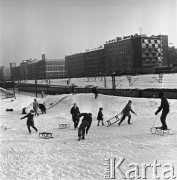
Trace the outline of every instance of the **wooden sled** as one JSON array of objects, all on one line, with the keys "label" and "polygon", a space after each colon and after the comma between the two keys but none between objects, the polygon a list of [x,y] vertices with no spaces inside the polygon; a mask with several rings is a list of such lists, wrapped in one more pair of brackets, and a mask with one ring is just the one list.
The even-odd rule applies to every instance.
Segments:
[{"label": "wooden sled", "polygon": [[160,127],[152,127],[150,130],[152,134],[163,135],[173,135],[173,133],[171,129],[164,130]]},{"label": "wooden sled", "polygon": [[122,116],[122,113],[119,114],[113,117],[106,121],[108,123],[107,127],[111,126],[112,125],[121,120]]},{"label": "wooden sled", "polygon": [[70,124],[59,124],[59,129],[61,129],[70,128]]},{"label": "wooden sled", "polygon": [[52,134],[54,133],[42,132],[44,133],[39,133],[39,137],[41,138],[50,139],[48,138],[53,138]]}]

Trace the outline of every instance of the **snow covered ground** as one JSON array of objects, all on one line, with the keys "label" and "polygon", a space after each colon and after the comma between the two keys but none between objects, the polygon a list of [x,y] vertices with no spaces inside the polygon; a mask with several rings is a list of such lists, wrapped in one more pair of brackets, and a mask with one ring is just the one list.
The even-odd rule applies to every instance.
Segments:
[{"label": "snow covered ground", "polygon": [[[109,157],[111,161],[116,157],[115,163],[118,163],[121,159],[125,158],[120,167],[124,174],[130,170],[135,169],[135,165],[130,167],[130,163],[137,163],[136,165],[139,169],[141,179],[144,178],[142,164],[152,164],[156,161],[162,166],[157,168],[157,174],[161,177],[159,178],[164,180],[163,171],[171,169],[166,175],[173,179],[173,174],[177,175],[177,100],[169,100],[170,106],[170,112],[167,118],[168,127],[173,130],[173,135],[163,136],[151,134],[149,130],[153,125],[160,126],[160,113],[158,114],[156,122],[155,121],[156,116],[154,114],[160,103],[160,99],[131,98],[133,102],[132,109],[136,112],[138,116],[132,115],[132,125],[127,125],[127,119],[118,127],[117,123],[109,127],[103,126],[97,126],[97,122],[96,118],[99,107],[103,107],[104,121],[119,113],[130,98],[124,97],[118,97],[101,95],[95,100],[93,94],[80,94],[74,95],[68,94],[48,96],[42,99],[38,99],[39,103],[45,102],[47,109],[47,114],[41,114],[41,111],[39,117],[34,117],[35,125],[40,132],[52,132],[55,138],[49,139],[38,138],[40,137],[32,128],[32,135],[28,135],[28,131],[26,125],[26,119],[20,120],[23,107],[27,107],[28,112],[31,108],[34,97],[20,94],[17,94],[17,98],[13,101],[10,99],[0,99],[0,114],[1,118],[0,125],[1,126],[0,133],[0,179],[5,180],[72,180],[77,179],[82,180],[86,179],[93,180],[101,180],[105,179],[106,168],[105,164]],[[75,101],[82,112],[91,112],[93,115],[93,123],[85,140],[77,141],[77,130],[74,130],[71,118],[70,110]],[[146,176],[149,180],[153,179],[153,168],[149,167],[146,171]],[[59,124],[70,123],[70,129],[59,129]],[[119,180],[123,179],[116,168],[115,179]],[[12,112],[6,111],[6,108],[14,108]],[[111,177],[113,177],[113,169],[111,169]],[[132,172],[132,177],[136,174]]]},{"label": "snow covered ground", "polygon": [[[142,76],[136,75],[138,76],[132,76],[131,82],[131,86],[130,87],[129,82],[126,76],[116,77],[116,81],[117,89],[137,88],[141,89],[150,88],[166,88],[177,89],[177,73],[173,73],[175,74],[163,74],[162,79],[162,83],[157,82],[160,80],[160,78],[158,74],[141,75]],[[98,77],[96,78],[71,78],[70,83],[71,84],[75,84],[79,87],[84,87],[88,85],[90,85],[97,86],[101,88],[105,87],[104,84],[104,78]],[[67,80],[69,79],[51,79],[50,82],[51,85],[67,85]],[[110,77],[106,77],[106,88],[112,88],[112,78]],[[46,84],[46,81],[42,80],[38,80],[37,84]],[[27,83],[33,83],[34,85],[34,80],[28,80]]]}]

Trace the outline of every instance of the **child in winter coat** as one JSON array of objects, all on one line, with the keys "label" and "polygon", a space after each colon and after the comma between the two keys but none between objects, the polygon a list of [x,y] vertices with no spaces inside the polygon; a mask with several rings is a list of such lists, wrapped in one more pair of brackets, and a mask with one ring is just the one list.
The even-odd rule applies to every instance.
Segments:
[{"label": "child in winter coat", "polygon": [[126,117],[127,115],[128,117],[128,124],[132,124],[130,123],[131,117],[130,111],[131,112],[136,115],[136,113],[132,110],[131,105],[132,105],[132,101],[130,99],[127,104],[123,110],[122,111],[123,116],[119,123],[118,122],[119,127],[123,120],[124,121]]},{"label": "child in winter coat", "polygon": [[76,103],[75,102],[72,108],[71,107],[70,113],[72,114],[72,118],[74,123],[74,128],[75,130],[78,126],[79,122],[80,119],[79,118],[80,113],[79,108],[78,108]]},{"label": "child in winter coat", "polygon": [[98,122],[97,126],[99,126],[100,121],[102,121],[102,125],[104,125],[103,120],[103,113],[102,112],[103,108],[100,107],[99,110],[97,118]]},{"label": "child in winter coat", "polygon": [[29,133],[30,135],[31,133],[31,131],[30,126],[34,128],[36,131],[37,133],[38,131],[38,130],[34,125],[34,120],[33,119],[34,115],[34,111],[32,110],[30,110],[30,113],[29,113],[20,119],[28,118],[27,119],[27,125]]},{"label": "child in winter coat", "polygon": [[82,113],[81,112],[80,117],[83,116],[82,122],[79,127],[78,132],[78,138],[79,136],[78,141],[81,139],[82,136],[82,139],[85,139],[85,130],[87,135],[88,133],[88,131],[91,125],[92,121],[92,114],[90,113]]},{"label": "child in winter coat", "polygon": [[35,97],[33,104],[33,109],[35,113],[35,117],[36,115],[39,116],[38,111],[38,107],[39,105]]},{"label": "child in winter coat", "polygon": [[162,114],[160,118],[161,119],[162,127],[161,126],[162,130],[167,130],[168,129],[167,126],[166,121],[166,117],[169,112],[169,108],[170,110],[169,105],[167,98],[165,97],[163,92],[159,92],[159,98],[161,98],[161,104],[157,111],[155,113],[156,116],[162,109]]},{"label": "child in winter coat", "polygon": [[95,94],[95,99],[96,99],[98,95],[98,91],[96,87],[93,87],[92,89],[92,93]]}]

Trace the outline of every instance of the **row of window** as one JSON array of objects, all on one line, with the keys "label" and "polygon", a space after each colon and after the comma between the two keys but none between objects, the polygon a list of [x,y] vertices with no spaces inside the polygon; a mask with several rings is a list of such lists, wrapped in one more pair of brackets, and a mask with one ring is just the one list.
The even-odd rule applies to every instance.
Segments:
[{"label": "row of window", "polygon": [[148,44],[146,43],[153,43],[151,44],[155,43],[159,43],[158,44],[162,42],[160,40],[150,39],[142,39],[142,43]]},{"label": "row of window", "polygon": [[155,49],[157,48],[143,48],[142,51],[145,52],[162,52],[163,50],[159,48]]},{"label": "row of window", "polygon": [[130,47],[130,41],[129,43],[127,42],[123,42],[125,43],[114,44],[107,46],[105,46],[105,50],[108,50],[117,48]]},{"label": "row of window", "polygon": [[49,65],[65,65],[65,61],[46,61],[46,64]]},{"label": "row of window", "polygon": [[162,48],[162,45],[160,44],[142,44],[142,48]]}]

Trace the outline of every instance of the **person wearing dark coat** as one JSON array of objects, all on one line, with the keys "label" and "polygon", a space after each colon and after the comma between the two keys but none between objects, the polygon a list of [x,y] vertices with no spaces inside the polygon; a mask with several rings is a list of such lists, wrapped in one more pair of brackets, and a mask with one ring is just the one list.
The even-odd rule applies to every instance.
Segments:
[{"label": "person wearing dark coat", "polygon": [[78,138],[79,136],[78,141],[82,138],[83,139],[85,139],[85,131],[87,135],[88,133],[88,131],[91,125],[92,121],[92,114],[90,113],[81,113],[80,116],[81,118],[83,116],[82,122],[79,127],[78,132]]},{"label": "person wearing dark coat", "polygon": [[130,99],[127,104],[122,111],[123,116],[122,117],[119,123],[118,122],[119,127],[123,120],[124,121],[126,117],[127,115],[128,117],[128,124],[132,124],[130,123],[131,117],[130,111],[131,112],[136,115],[136,113],[132,110],[131,105],[132,105],[132,101]]},{"label": "person wearing dark coat", "polygon": [[73,83],[71,87],[72,91],[73,96],[75,93],[75,85]]},{"label": "person wearing dark coat", "polygon": [[47,112],[46,111],[45,103],[43,104],[39,104],[39,109],[41,110],[42,114]]},{"label": "person wearing dark coat", "polygon": [[78,126],[79,122],[80,119],[79,118],[80,113],[79,108],[78,108],[76,103],[74,103],[73,107],[72,107],[70,112],[72,115],[72,119],[74,123],[74,128],[75,130]]},{"label": "person wearing dark coat", "polygon": [[162,113],[160,118],[162,125],[162,130],[167,130],[168,129],[166,123],[166,117],[169,112],[170,108],[169,110],[169,104],[167,98],[165,97],[163,92],[159,92],[159,98],[161,98],[161,104],[157,111],[155,113],[156,116],[162,109]]},{"label": "person wearing dark coat", "polygon": [[34,119],[33,121],[34,115],[34,111],[32,110],[30,110],[30,113],[29,113],[20,119],[28,118],[27,119],[27,125],[29,133],[30,135],[31,133],[31,131],[30,126],[34,128],[36,131],[37,133],[38,131],[38,130],[34,125]]},{"label": "person wearing dark coat", "polygon": [[99,111],[97,117],[98,122],[97,126],[99,126],[100,121],[102,121],[102,125],[104,125],[103,120],[103,113],[102,112],[103,108],[99,108]]},{"label": "person wearing dark coat", "polygon": [[98,95],[98,91],[96,87],[93,87],[92,89],[92,93],[95,94],[95,99],[96,99]]}]

